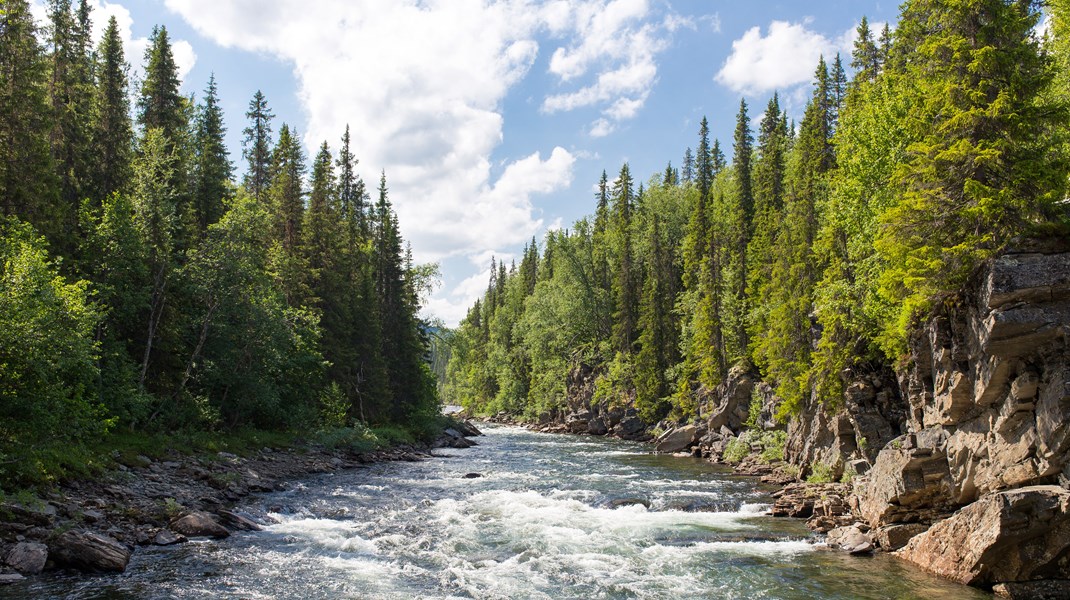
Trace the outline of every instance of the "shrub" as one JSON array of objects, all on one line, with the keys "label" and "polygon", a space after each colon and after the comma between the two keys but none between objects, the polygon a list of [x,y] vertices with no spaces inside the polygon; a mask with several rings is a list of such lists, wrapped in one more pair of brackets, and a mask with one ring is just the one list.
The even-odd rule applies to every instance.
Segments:
[{"label": "shrub", "polygon": [[830,483],[834,481],[834,466],[823,463],[814,463],[811,467],[811,473],[807,478],[807,482],[812,483]]}]

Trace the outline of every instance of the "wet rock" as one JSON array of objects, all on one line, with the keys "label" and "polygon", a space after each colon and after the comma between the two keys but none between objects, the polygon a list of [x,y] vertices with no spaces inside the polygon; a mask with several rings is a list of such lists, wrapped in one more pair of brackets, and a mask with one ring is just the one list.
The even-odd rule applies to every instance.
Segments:
[{"label": "wet rock", "polygon": [[574,413],[567,416],[565,423],[571,433],[587,433],[589,421],[593,417],[589,411],[581,411],[583,412]]},{"label": "wet rock", "polygon": [[994,586],[993,591],[996,596],[1013,600],[1070,600],[1070,580],[1043,580],[1037,581],[1000,583]]},{"label": "wet rock", "polygon": [[152,539],[152,544],[160,546],[167,546],[185,542],[189,540],[183,535],[179,534],[167,529],[160,529]]},{"label": "wet rock", "polygon": [[934,573],[964,584],[981,585],[1037,579],[1070,579],[1070,491],[1058,486],[1031,486],[987,495],[912,539],[897,555]]},{"label": "wet rock", "polygon": [[218,522],[211,514],[204,512],[192,512],[174,521],[170,524],[170,528],[175,532],[190,537],[200,537],[225,538],[230,535],[229,531]]},{"label": "wet rock", "polygon": [[481,478],[484,476],[480,473],[476,472],[470,472],[462,476],[462,478],[467,479],[472,479]]},{"label": "wet rock", "polygon": [[23,575],[16,573],[0,573],[0,585],[5,585],[17,583],[25,579]]},{"label": "wet rock", "polygon": [[20,542],[15,545],[8,554],[5,560],[6,564],[23,574],[34,575],[39,574],[44,568],[46,564],[48,556],[48,549],[45,544],[30,542]]},{"label": "wet rock", "polygon": [[705,430],[695,425],[688,425],[667,431],[657,438],[655,442],[655,450],[660,453],[673,453],[688,449],[697,442],[700,437],[705,434]]},{"label": "wet rock", "polygon": [[603,417],[593,417],[588,423],[587,428],[587,432],[593,435],[605,435],[610,431]]},{"label": "wet rock", "polygon": [[62,534],[50,544],[50,556],[59,564],[86,571],[106,571],[123,572],[132,554],[128,548],[111,537],[93,532],[72,530]]},{"label": "wet rock", "polygon": [[625,439],[630,439],[643,433],[646,427],[642,420],[635,416],[628,416],[623,418],[620,422],[614,429],[614,433]]},{"label": "wet rock", "polygon": [[244,531],[259,531],[263,529],[261,525],[255,521],[249,516],[242,513],[226,510],[219,510],[218,515],[223,519],[224,523],[234,529]]},{"label": "wet rock", "polygon": [[641,505],[648,509],[652,506],[648,500],[637,498],[618,498],[610,501],[609,506],[613,509],[630,506]]},{"label": "wet rock", "polygon": [[891,552],[899,549],[903,547],[914,537],[928,530],[930,526],[926,524],[916,523],[909,524],[896,524],[884,526],[875,530],[874,539],[883,551]]},{"label": "wet rock", "polygon": [[481,431],[473,424],[468,420],[458,421],[457,427],[465,437],[474,437],[483,435]]},{"label": "wet rock", "polygon": [[851,554],[864,554],[872,552],[874,548],[873,540],[871,536],[863,531],[856,525],[851,525],[830,530],[827,535],[827,543],[829,547],[847,552]]}]

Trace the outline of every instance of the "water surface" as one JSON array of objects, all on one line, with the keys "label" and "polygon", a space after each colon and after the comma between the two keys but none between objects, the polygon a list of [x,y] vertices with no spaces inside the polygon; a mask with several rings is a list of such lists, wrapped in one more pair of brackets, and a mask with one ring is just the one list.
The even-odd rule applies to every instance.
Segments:
[{"label": "water surface", "polygon": [[173,547],[139,549],[124,574],[86,578],[51,575],[0,589],[0,599],[22,598],[133,599],[152,598],[333,599],[337,598],[578,599],[678,598],[877,599],[987,598],[993,596],[932,577],[889,557],[856,558],[824,550],[799,521],[767,517],[770,489],[698,459],[650,455],[649,446],[601,438],[540,434],[513,427],[488,426],[477,448],[436,450],[443,457],[417,463],[387,463],[305,479],[288,491],[249,499],[240,509],[274,522],[262,532],[239,533],[221,542],[197,541]]}]

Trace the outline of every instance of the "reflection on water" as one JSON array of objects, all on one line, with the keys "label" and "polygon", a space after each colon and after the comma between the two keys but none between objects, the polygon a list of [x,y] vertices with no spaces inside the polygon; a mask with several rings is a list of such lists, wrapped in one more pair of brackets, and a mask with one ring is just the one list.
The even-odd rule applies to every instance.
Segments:
[{"label": "reflection on water", "polygon": [[[42,577],[30,583],[0,589],[0,599],[17,598],[290,598],[313,599],[354,598],[531,598],[561,600],[568,598],[685,598],[883,599],[992,598],[987,594],[939,580],[888,557],[856,558],[822,550],[799,522],[765,516],[770,490],[699,460],[649,454],[648,446],[598,438],[536,434],[518,428],[489,426],[477,448],[439,451],[444,457],[419,463],[386,464],[309,479],[290,491],[251,499],[243,509],[277,522],[262,532],[236,534],[223,542],[194,542],[175,547],[140,549],[125,574],[92,578]],[[466,480],[464,473],[479,472],[483,477]]]}]

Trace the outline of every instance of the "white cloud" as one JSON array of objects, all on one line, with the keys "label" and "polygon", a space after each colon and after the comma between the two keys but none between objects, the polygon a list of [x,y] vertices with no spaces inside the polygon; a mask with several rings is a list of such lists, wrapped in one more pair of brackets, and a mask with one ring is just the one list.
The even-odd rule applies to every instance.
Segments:
[{"label": "white cloud", "polygon": [[[141,80],[143,76],[143,65],[145,52],[149,44],[148,37],[134,37],[132,33],[133,19],[129,10],[120,3],[107,2],[106,0],[91,0],[92,38],[94,46],[102,39],[110,18],[115,17],[123,45],[126,60],[131,66],[130,77],[132,82]],[[197,56],[191,44],[185,40],[176,40],[172,38],[172,52],[174,56],[180,80],[184,80],[195,64]],[[31,9],[39,24],[44,25],[48,24],[48,11],[44,0],[32,0]]]},{"label": "white cloud", "polygon": [[733,50],[716,76],[716,81],[738,93],[757,95],[809,82],[822,55],[830,58],[838,52],[844,51],[850,37],[846,34],[833,40],[808,28],[806,23],[791,23],[783,21],[773,21],[768,28],[768,34],[763,36],[759,27],[751,28],[732,44]]},{"label": "white cloud", "polygon": [[600,1],[576,2],[570,13],[571,25],[559,27],[571,30],[576,43],[555,49],[548,70],[564,85],[579,80],[595,70],[593,81],[575,90],[553,94],[544,99],[542,109],[546,114],[598,106],[603,115],[591,124],[590,135],[597,137],[606,136],[615,129],[614,123],[634,117],[645,103],[657,77],[657,55],[668,47],[670,34],[683,27],[694,28],[695,22],[670,12],[659,21],[652,19],[652,11],[647,0],[613,0],[608,2]]}]

